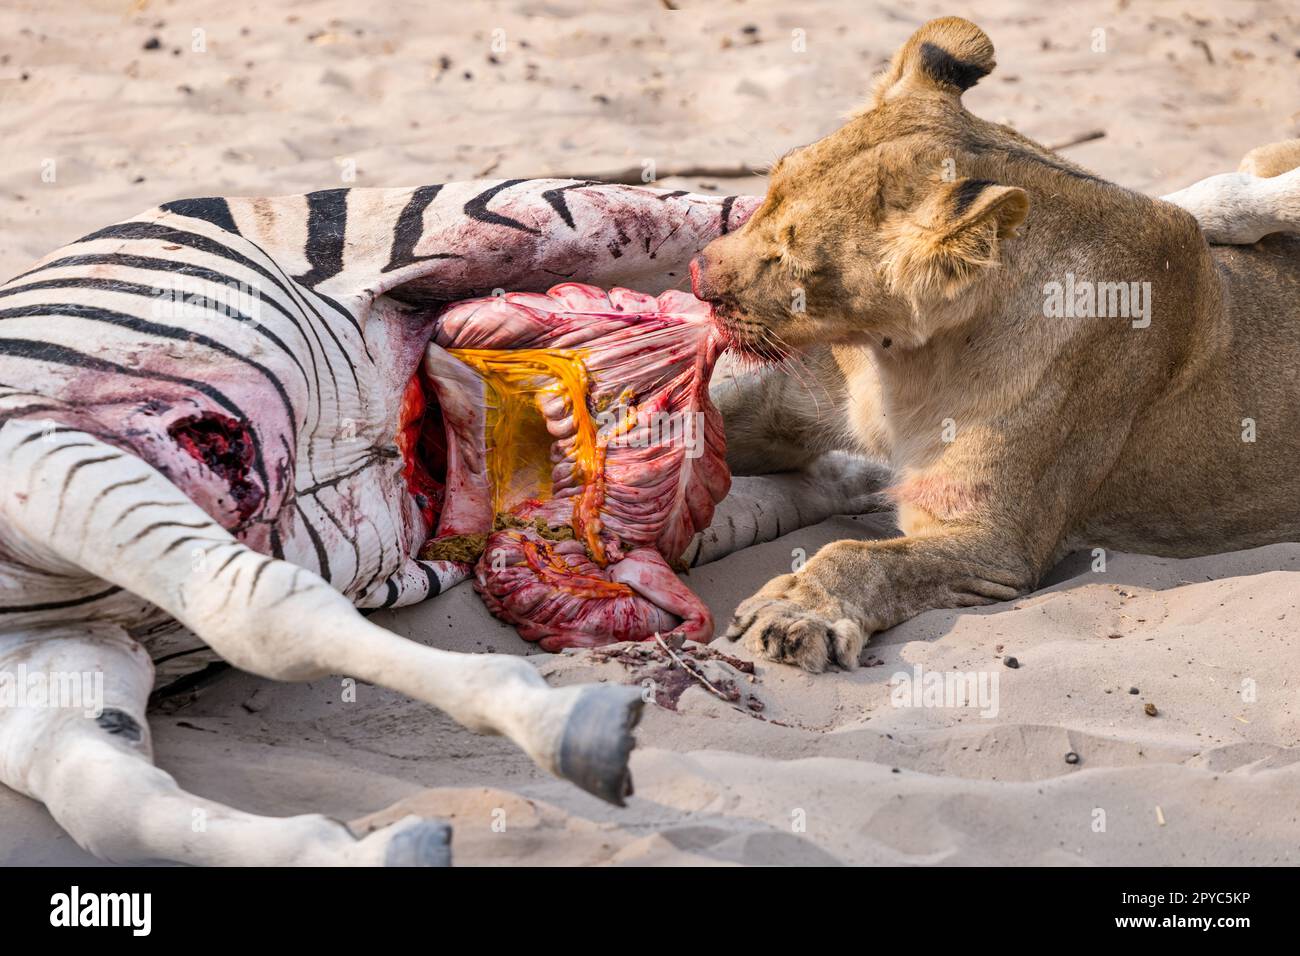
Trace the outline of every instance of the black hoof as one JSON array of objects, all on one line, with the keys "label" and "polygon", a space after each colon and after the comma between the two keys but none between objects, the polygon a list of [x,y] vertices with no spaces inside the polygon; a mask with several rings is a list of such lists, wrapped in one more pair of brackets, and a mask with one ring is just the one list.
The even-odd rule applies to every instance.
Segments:
[{"label": "black hoof", "polygon": [[633,791],[628,760],[636,741],[631,732],[639,720],[644,704],[640,689],[619,685],[596,685],[584,690],[567,719],[560,746],[559,767],[561,775],[588,792],[617,806],[624,806],[625,800]]},{"label": "black hoof", "polygon": [[446,867],[451,865],[451,826],[438,820],[425,820],[394,835],[386,848],[384,866],[389,867]]}]

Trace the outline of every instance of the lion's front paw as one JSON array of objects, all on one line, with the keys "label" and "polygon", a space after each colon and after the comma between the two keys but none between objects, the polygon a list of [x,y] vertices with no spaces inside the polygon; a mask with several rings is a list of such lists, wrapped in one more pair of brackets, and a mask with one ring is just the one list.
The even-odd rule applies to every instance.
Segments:
[{"label": "lion's front paw", "polygon": [[859,622],[861,615],[820,587],[792,573],[773,580],[758,593],[739,606],[725,635],[733,641],[744,637],[746,645],[757,655],[778,662],[793,664],[811,672],[822,672],[830,665],[851,669],[856,668],[867,636]]}]

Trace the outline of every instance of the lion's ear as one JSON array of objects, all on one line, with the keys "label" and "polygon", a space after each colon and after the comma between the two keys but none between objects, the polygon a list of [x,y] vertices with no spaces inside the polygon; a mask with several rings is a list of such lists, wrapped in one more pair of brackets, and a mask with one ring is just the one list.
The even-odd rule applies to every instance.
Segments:
[{"label": "lion's ear", "polygon": [[987,35],[973,23],[958,17],[947,17],[926,22],[895,54],[888,70],[878,78],[873,89],[870,106],[875,107],[906,92],[927,90],[946,93],[956,98],[993,70],[995,66],[993,45]]},{"label": "lion's ear", "polygon": [[1027,216],[1029,208],[1027,192],[1019,187],[999,185],[989,180],[975,179],[962,179],[951,184],[937,196],[938,215],[934,217],[933,225],[950,235],[968,230],[984,222],[993,226],[999,239],[1015,237],[1017,229]]},{"label": "lion's ear", "polygon": [[885,259],[886,274],[892,290],[914,301],[954,298],[985,270],[999,264],[999,241],[1015,237],[1030,208],[1025,190],[978,179],[966,179],[940,185],[917,209],[885,226],[882,231],[887,244]]}]

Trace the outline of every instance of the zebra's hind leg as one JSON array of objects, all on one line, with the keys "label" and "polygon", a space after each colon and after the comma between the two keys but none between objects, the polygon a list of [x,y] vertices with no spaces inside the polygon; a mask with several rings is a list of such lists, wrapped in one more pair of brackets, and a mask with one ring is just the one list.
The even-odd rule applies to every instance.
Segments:
[{"label": "zebra's hind leg", "polygon": [[252,673],[278,680],[310,680],[341,673],[393,689],[437,707],[473,731],[507,735],[541,766],[618,805],[631,790],[628,761],[643,700],[639,689],[598,684],[551,688],[528,660],[512,656],[451,653],[417,644],[367,621],[346,598],[315,573],[249,549],[218,524],[154,467],[83,432],[58,432],[48,443],[31,440],[31,424],[11,423],[0,431],[0,520],[23,553],[44,566],[77,569],[142,597],[183,623],[227,661]]},{"label": "zebra's hind leg", "polygon": [[79,845],[102,859],[122,863],[167,862],[212,865],[442,865],[449,863],[449,827],[439,822],[409,817],[359,840],[341,823],[318,814],[278,818],[245,813],[184,791],[171,776],[154,765],[144,707],[152,684],[152,665],[142,648],[113,626],[51,627],[19,634],[0,634],[0,675],[8,676],[21,693],[14,706],[0,707],[0,781],[40,801]]}]

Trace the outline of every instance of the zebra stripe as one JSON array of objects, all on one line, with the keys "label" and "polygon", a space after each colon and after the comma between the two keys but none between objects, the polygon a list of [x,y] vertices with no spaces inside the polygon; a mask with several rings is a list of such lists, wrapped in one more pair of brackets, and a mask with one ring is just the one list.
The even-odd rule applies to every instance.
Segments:
[{"label": "zebra stripe", "polygon": [[166,203],[159,207],[164,211],[189,218],[199,219],[209,222],[221,229],[239,235],[239,229],[235,223],[228,203],[224,198],[216,197],[184,199]]},{"label": "zebra stripe", "polygon": [[347,224],[347,205],[348,189],[332,189],[307,194],[308,212],[308,237],[306,253],[311,269],[306,273],[293,278],[308,287],[313,287],[341,272],[343,267],[343,253]]},{"label": "zebra stripe", "polygon": [[507,180],[485,190],[464,204],[464,214],[479,222],[504,226],[535,235],[541,232],[537,229],[526,225],[516,219],[488,210],[488,203],[497,195],[507,189],[520,183],[525,180]]},{"label": "zebra stripe", "polygon": [[415,245],[423,235],[423,214],[442,189],[442,184],[417,188],[400,213],[395,230],[388,263],[381,270],[387,273],[415,263],[435,259],[461,258],[456,253],[436,253],[418,256],[414,252]]}]

